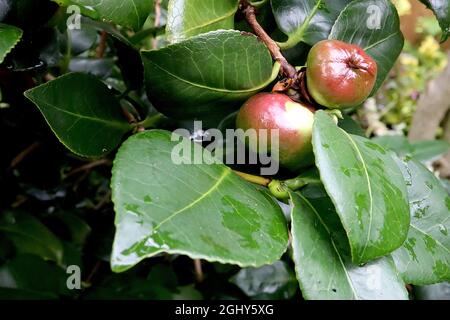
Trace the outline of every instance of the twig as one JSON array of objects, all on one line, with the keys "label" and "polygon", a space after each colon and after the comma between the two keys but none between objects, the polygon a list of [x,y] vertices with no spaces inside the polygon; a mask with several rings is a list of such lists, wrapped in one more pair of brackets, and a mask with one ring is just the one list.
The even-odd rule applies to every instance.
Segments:
[{"label": "twig", "polygon": [[110,189],[94,207],[95,212],[96,211],[100,210],[103,206],[109,202],[111,198],[111,192]]},{"label": "twig", "polygon": [[271,180],[266,178],[245,173],[239,171],[233,170],[233,172],[245,180],[249,182],[263,186],[267,186],[270,184]]},{"label": "twig", "polygon": [[96,57],[99,59],[103,58],[106,50],[106,45],[107,35],[106,31],[102,31],[101,33],[100,40],[99,44],[96,50]]},{"label": "twig", "polygon": [[247,22],[255,33],[265,44],[269,50],[274,60],[278,61],[281,66],[281,71],[286,77],[290,78],[295,79],[297,75],[297,71],[294,66],[291,65],[282,54],[280,49],[276,42],[268,35],[259,23],[256,18],[255,8],[246,0],[240,0],[240,9],[245,16]]},{"label": "twig", "polygon": [[81,172],[89,171],[90,170],[96,167],[104,165],[111,165],[111,160],[107,159],[102,159],[92,162],[86,164],[74,169],[68,173],[65,177],[66,178],[68,178]]},{"label": "twig", "polygon": [[[156,28],[160,26],[161,20],[161,0],[155,0],[154,6],[155,8],[155,16],[154,27]],[[156,36],[152,39],[152,48],[155,49],[158,47],[158,40]]]},{"label": "twig", "polygon": [[204,276],[202,268],[201,260],[199,259],[194,259],[194,264],[195,274],[196,282],[199,283],[203,282],[204,278]]},{"label": "twig", "polygon": [[92,283],[92,280],[95,274],[96,274],[99,269],[101,265],[101,261],[97,261],[92,270],[88,276],[85,281],[85,282],[89,287]]},{"label": "twig", "polygon": [[18,154],[11,162],[9,169],[9,170],[13,169],[18,165],[30,154],[42,145],[38,142],[35,142],[29,146]]}]

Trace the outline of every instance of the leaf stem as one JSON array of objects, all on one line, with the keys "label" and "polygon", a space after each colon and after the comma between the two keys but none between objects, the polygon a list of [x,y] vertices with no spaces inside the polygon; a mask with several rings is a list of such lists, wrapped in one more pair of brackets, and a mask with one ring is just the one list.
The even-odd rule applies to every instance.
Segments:
[{"label": "leaf stem", "polygon": [[247,0],[240,0],[240,9],[245,16],[247,22],[250,26],[254,32],[264,43],[267,47],[272,55],[273,59],[279,62],[281,66],[281,71],[286,77],[291,78],[296,78],[297,71],[286,59],[282,54],[280,49],[278,45],[266,32],[259,23],[256,18],[255,7],[250,4]]},{"label": "leaf stem", "polygon": [[144,128],[155,128],[161,120],[165,118],[165,116],[159,113],[156,114],[148,117],[145,120],[137,124],[140,126]]},{"label": "leaf stem", "polygon": [[233,172],[245,180],[252,183],[260,185],[266,187],[271,183],[271,180],[266,178],[249,174],[234,170],[233,171]]}]

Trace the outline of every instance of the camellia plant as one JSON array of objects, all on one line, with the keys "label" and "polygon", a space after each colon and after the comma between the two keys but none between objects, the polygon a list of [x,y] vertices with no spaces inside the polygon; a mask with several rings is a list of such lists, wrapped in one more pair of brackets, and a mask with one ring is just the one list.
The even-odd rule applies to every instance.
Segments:
[{"label": "camellia plant", "polygon": [[[101,1],[96,7],[83,0],[27,1],[0,0],[0,68],[2,91],[12,85],[12,79],[21,78],[13,84],[36,106],[59,141],[79,158],[113,159],[111,193],[115,214],[115,234],[109,259],[113,272],[120,273],[135,268],[145,259],[163,254],[187,256],[196,260],[239,266],[243,271],[278,264],[281,257],[293,263],[301,292],[305,299],[408,299],[408,285],[427,285],[450,280],[450,198],[441,181],[411,153],[395,152],[385,143],[367,138],[350,115],[380,88],[403,49],[404,40],[395,6],[388,0],[170,0],[155,12],[151,0]],[[280,169],[274,176],[261,176],[258,170],[266,164],[233,163],[206,145],[208,129],[243,130],[248,149],[266,144],[276,146]],[[435,14],[442,29],[442,42],[450,33],[450,7],[447,0],[423,1]],[[20,217],[1,220],[0,230],[11,233]],[[279,130],[278,141],[264,140],[263,130]],[[45,252],[46,259],[61,262],[61,249]],[[172,134],[173,129],[190,129],[188,136]],[[194,121],[202,121],[204,131],[192,130]],[[225,151],[237,141],[226,141]],[[181,143],[184,147],[182,154],[175,154]],[[191,159],[199,153],[202,159]]]}]

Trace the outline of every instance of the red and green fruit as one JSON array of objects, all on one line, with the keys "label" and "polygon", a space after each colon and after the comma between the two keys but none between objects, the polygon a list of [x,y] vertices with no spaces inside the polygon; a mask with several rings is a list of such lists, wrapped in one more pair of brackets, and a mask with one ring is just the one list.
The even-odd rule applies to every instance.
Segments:
[{"label": "red and green fruit", "polygon": [[337,108],[342,109],[361,105],[370,95],[376,82],[377,76],[377,64],[374,59],[367,54],[361,47],[336,40],[324,40],[313,46],[308,56],[306,76],[307,76],[307,87],[310,94],[317,103],[328,108]]},{"label": "red and green fruit", "polygon": [[[259,133],[253,137],[257,139],[260,137],[259,130],[266,129],[269,147],[277,147],[279,154],[279,162],[281,166],[294,172],[306,166],[310,165],[314,162],[314,158],[312,150],[312,130],[314,118],[314,111],[292,100],[286,95],[278,93],[259,93],[248,100],[242,107],[238,114],[236,122],[237,128],[245,131],[249,129],[254,129]],[[270,141],[270,129],[279,129],[279,137],[278,146],[274,146],[274,141]],[[259,145],[259,141],[249,141],[249,145]]]}]

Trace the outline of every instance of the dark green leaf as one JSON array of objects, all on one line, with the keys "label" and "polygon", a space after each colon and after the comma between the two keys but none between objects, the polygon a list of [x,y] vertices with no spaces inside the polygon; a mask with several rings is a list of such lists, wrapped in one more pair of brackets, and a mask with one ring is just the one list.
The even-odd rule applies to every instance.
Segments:
[{"label": "dark green leaf", "polygon": [[234,16],[237,11],[239,0],[172,0],[169,4],[166,29],[168,40],[172,43],[178,42],[186,39],[192,36],[220,29],[234,29]]},{"label": "dark green leaf", "polygon": [[406,137],[398,135],[393,136],[383,136],[372,139],[374,141],[382,146],[387,149],[390,149],[395,152],[400,156],[409,155],[422,162],[426,162],[436,160],[441,156],[448,152],[450,145],[448,142],[441,140],[420,141],[418,142],[410,143]]},{"label": "dark green leaf", "polygon": [[442,34],[441,41],[443,42],[447,40],[450,34],[450,4],[448,0],[419,0],[423,3],[434,12],[438,20],[442,30]]},{"label": "dark green leaf", "polygon": [[59,263],[61,262],[63,254],[63,248],[60,241],[49,229],[33,216],[24,213],[16,212],[4,212],[0,218],[0,231],[4,232],[17,248],[20,253],[29,253],[37,255],[43,258],[55,261]]},{"label": "dark green leaf", "polygon": [[411,145],[406,137],[401,135],[396,135],[390,136],[386,135],[386,136],[375,137],[375,138],[371,140],[378,144],[384,148],[388,150],[388,149],[393,151],[399,155],[403,155],[410,154],[412,151]]},{"label": "dark green leaf", "polygon": [[438,179],[424,166],[412,158],[406,158],[403,164],[399,159],[399,165],[402,169],[407,184],[411,211],[411,225],[407,239],[403,246],[392,254],[397,266],[405,282],[418,285],[429,284],[450,280],[450,237],[449,233],[450,227],[450,197]]},{"label": "dark green leaf", "polygon": [[442,283],[431,285],[419,287],[415,287],[414,293],[415,292],[416,299],[421,300],[450,300],[450,283],[446,282],[448,283]]},{"label": "dark green leaf", "polygon": [[320,4],[318,0],[271,0],[271,2],[275,18],[279,27],[288,37],[287,42],[280,45],[285,49],[291,48],[302,41],[312,45],[321,40],[327,39],[330,33],[331,29],[339,14],[351,0],[322,0]]},{"label": "dark green leaf", "polygon": [[373,91],[373,94],[378,90],[392,68],[402,50],[404,42],[404,38],[400,30],[400,26],[399,17],[395,7],[389,0],[371,0],[363,1],[355,0],[348,5],[340,14],[333,27],[329,39],[337,39],[349,43],[358,45],[364,49],[368,54],[374,58],[378,66],[378,72],[377,81]]},{"label": "dark green leaf", "polygon": [[73,152],[86,157],[100,157],[112,151],[120,142],[123,136],[131,127],[121,114],[121,108],[118,101],[103,83],[92,75],[77,73],[65,75],[50,82],[25,92],[25,96],[38,106],[52,130],[63,144]]},{"label": "dark green leaf", "polygon": [[16,27],[0,23],[0,64],[2,63],[7,55],[16,45],[20,40],[22,36],[22,30]]},{"label": "dark green leaf", "polygon": [[191,159],[186,153],[203,154],[203,159],[209,163],[215,161],[210,153],[185,138],[175,135],[172,142],[170,132],[155,130],[133,135],[122,146],[117,155],[113,169],[112,194],[116,215],[116,233],[111,260],[112,270],[119,272],[130,268],[143,259],[164,252],[172,254],[184,254],[193,258],[256,267],[276,261],[287,248],[287,233],[286,222],[280,209],[267,193],[242,180],[223,164],[175,164],[173,160],[179,148],[185,149],[182,156],[184,160]]},{"label": "dark green leaf", "polygon": [[189,285],[187,286],[178,287],[177,289],[177,293],[174,294],[172,298],[174,300],[202,300],[204,299],[202,295],[199,291],[195,289],[194,285]]},{"label": "dark green leaf", "polygon": [[258,300],[270,299],[275,300],[292,298],[296,293],[298,286],[295,274],[285,262],[282,261],[278,261],[271,265],[267,265],[259,268],[249,268],[241,269],[230,281],[235,284],[250,298]]},{"label": "dark green leaf", "polygon": [[242,34],[237,31],[215,31],[194,37],[182,42],[157,50],[142,52],[142,56],[144,63],[147,93],[154,106],[168,116],[180,118],[188,118],[213,113],[226,115],[241,102],[263,89],[275,78],[278,72],[278,68],[272,68],[272,59],[266,46],[253,35]]},{"label": "dark green leaf", "polygon": [[366,135],[363,129],[359,123],[355,121],[352,117],[348,115],[343,115],[343,119],[339,119],[338,126],[344,130],[348,133],[355,135],[361,136],[362,137],[366,137]]},{"label": "dark green leaf", "polygon": [[137,90],[143,87],[144,83],[144,69],[142,63],[141,57],[139,51],[137,50],[127,42],[124,42],[118,39],[114,39],[114,45],[116,49],[117,55],[117,63],[121,70],[122,74],[124,80],[127,85],[127,89],[132,90]]},{"label": "dark green leaf", "polygon": [[449,151],[450,145],[447,141],[439,140],[432,140],[430,141],[424,141],[416,142],[411,144],[412,149],[411,156],[420,161],[424,162],[436,160],[440,157],[445,154]]},{"label": "dark green leaf", "polygon": [[136,30],[140,29],[152,10],[154,2],[146,0],[109,0],[105,1],[87,0],[52,0],[64,6],[76,5],[82,8],[82,13],[94,19],[101,20],[99,19],[110,21],[126,27],[130,27]]},{"label": "dark green leaf", "polygon": [[391,257],[384,257],[368,263],[361,267],[354,265],[351,258],[347,238],[331,201],[328,197],[321,197],[313,199],[308,199],[299,194],[291,193],[292,208],[292,240],[294,261],[296,265],[297,276],[305,299],[340,299],[344,300],[357,299],[369,300],[382,299],[407,299],[408,297],[404,284],[398,275]]},{"label": "dark green leaf", "polygon": [[67,287],[66,282],[68,276],[63,269],[57,266],[32,255],[20,255],[7,262],[6,267],[13,277],[18,289],[23,289],[46,293],[69,295],[70,293]]},{"label": "dark green leaf", "polygon": [[366,138],[349,134],[337,127],[329,115],[322,111],[317,111],[313,132],[313,143],[316,162],[326,189],[335,204],[337,212],[348,235],[354,263],[360,264],[385,255],[400,247],[406,238],[409,226],[409,208],[406,187],[402,174],[396,163],[383,148]]},{"label": "dark green leaf", "polygon": [[91,227],[83,220],[76,215],[66,211],[64,212],[57,213],[57,217],[66,225],[70,232],[71,236],[72,242],[77,245],[83,245],[91,232]]}]

